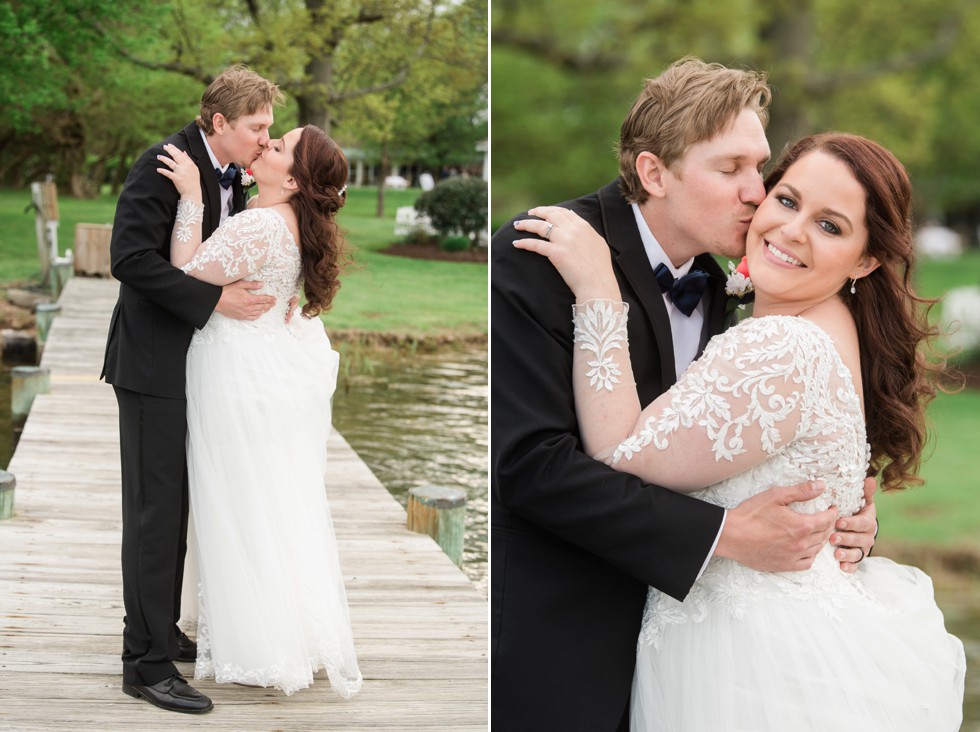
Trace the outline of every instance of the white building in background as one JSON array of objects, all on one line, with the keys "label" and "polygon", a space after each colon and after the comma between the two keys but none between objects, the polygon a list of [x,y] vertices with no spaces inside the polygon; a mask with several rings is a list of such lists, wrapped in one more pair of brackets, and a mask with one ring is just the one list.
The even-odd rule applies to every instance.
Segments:
[{"label": "white building in background", "polygon": [[[350,184],[355,187],[375,185],[379,182],[379,166],[363,149],[352,146],[341,146],[351,168],[350,175]],[[400,161],[393,161],[386,186],[390,188],[402,188],[411,186],[417,169]],[[484,181],[489,181],[489,140],[483,140],[475,144],[474,149],[479,156],[481,167],[481,176]],[[436,181],[431,173],[421,172],[418,176],[418,185],[424,190],[430,190],[426,186],[430,181],[433,185]],[[477,160],[465,168],[475,174]],[[453,175],[461,173],[460,169],[453,169],[449,173]]]},{"label": "white building in background", "polygon": [[489,157],[488,153],[489,149],[489,144],[488,140],[484,140],[476,144],[476,150],[482,154],[483,163],[482,168],[482,176],[483,180],[489,181]]},{"label": "white building in background", "polygon": [[944,324],[944,331],[948,332],[947,341],[951,347],[965,351],[972,351],[980,349],[980,286],[968,286],[950,290],[944,297],[942,303],[942,320]]},{"label": "white building in background", "polygon": [[915,243],[917,252],[924,256],[935,258],[949,258],[958,257],[963,251],[962,237],[955,231],[941,225],[937,221],[930,220],[916,230]]}]

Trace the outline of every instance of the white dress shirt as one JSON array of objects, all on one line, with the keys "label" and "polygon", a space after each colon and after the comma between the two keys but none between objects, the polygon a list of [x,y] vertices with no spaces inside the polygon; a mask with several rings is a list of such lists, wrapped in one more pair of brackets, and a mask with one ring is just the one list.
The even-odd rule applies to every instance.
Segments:
[{"label": "white dress shirt", "polygon": [[[679,378],[695,358],[699,349],[704,320],[704,303],[702,298],[690,316],[686,316],[675,306],[667,293],[662,294],[669,316],[675,362],[675,375]],[[675,268],[647,224],[637,204],[631,204],[642,241],[652,269],[663,263],[676,279],[688,273],[694,262],[693,258]],[[715,550],[727,517],[727,509],[714,542],[698,576],[703,572]]]}]

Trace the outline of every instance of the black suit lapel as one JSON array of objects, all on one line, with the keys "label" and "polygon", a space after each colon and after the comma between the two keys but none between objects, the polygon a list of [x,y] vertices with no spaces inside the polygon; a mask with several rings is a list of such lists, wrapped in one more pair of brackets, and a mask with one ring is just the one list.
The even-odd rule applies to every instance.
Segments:
[{"label": "black suit lapel", "polygon": [[245,209],[244,189],[241,183],[241,177],[239,174],[233,182],[232,191],[232,206],[231,215],[239,213]]},{"label": "black suit lapel", "polygon": [[619,192],[618,182],[614,181],[598,191],[606,239],[613,252],[613,260],[617,267],[617,275],[621,288],[628,284],[634,295],[635,304],[639,304],[652,327],[660,358],[661,385],[660,392],[664,391],[676,381],[673,347],[669,316],[640,236],[632,208]]},{"label": "black suit lapel", "polygon": [[205,206],[204,220],[202,226],[202,234],[204,239],[208,238],[217,228],[220,222],[221,202],[219,187],[207,149],[195,121],[190,123],[184,129],[188,143],[189,153],[198,165],[201,175],[203,202]]},{"label": "black suit lapel", "polygon": [[709,339],[724,330],[724,317],[728,298],[724,290],[727,278],[724,272],[713,257],[707,254],[697,255],[695,259],[698,266],[709,274],[709,281],[703,300],[704,319],[698,353],[696,357],[700,356]]}]

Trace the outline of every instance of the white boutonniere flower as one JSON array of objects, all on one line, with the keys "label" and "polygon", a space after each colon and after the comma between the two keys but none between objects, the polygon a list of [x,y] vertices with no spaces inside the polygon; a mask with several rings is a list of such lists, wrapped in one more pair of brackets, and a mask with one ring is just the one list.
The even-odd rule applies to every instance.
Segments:
[{"label": "white boutonniere flower", "polygon": [[736,307],[743,311],[746,305],[754,300],[754,289],[749,275],[746,257],[743,257],[741,261],[737,266],[732,262],[728,261],[729,275],[726,281],[725,292],[730,297],[726,312],[731,313]]},{"label": "white boutonniere flower", "polygon": [[249,168],[243,168],[241,172],[241,183],[244,189],[248,189],[255,184],[255,180]]}]

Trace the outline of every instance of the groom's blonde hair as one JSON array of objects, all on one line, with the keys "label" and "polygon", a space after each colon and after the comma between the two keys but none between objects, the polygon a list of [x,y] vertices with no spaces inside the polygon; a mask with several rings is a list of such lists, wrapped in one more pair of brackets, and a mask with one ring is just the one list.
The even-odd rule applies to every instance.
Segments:
[{"label": "groom's blonde hair", "polygon": [[213,119],[214,114],[220,113],[230,122],[264,109],[282,105],[285,98],[277,84],[264,78],[241,63],[226,69],[213,80],[202,95],[200,113],[196,119],[197,124],[207,136],[214,132]]},{"label": "groom's blonde hair", "polygon": [[731,69],[716,63],[707,63],[695,57],[684,57],[674,63],[655,79],[646,79],[644,88],[622,124],[618,151],[622,191],[628,202],[643,203],[648,197],[636,171],[637,158],[641,152],[654,153],[669,168],[682,157],[690,145],[710,139],[727,128],[742,110],[748,108],[758,115],[764,128],[768,123],[768,106],[772,97],[764,72]]}]

